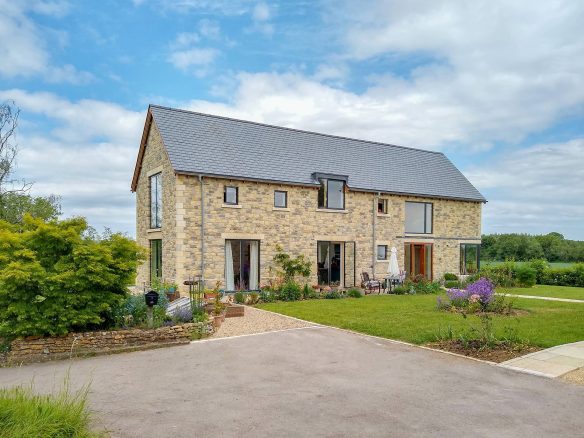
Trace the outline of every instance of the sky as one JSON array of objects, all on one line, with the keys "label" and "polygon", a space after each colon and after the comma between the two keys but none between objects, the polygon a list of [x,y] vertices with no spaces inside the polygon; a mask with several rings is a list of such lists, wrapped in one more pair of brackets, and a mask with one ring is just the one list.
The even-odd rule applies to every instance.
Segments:
[{"label": "sky", "polygon": [[135,234],[135,198],[130,185],[148,104],[157,104],[285,126],[444,152],[489,201],[483,208],[483,233],[546,233],[557,230],[567,238],[584,239],[584,1],[412,1],[374,0],[360,1],[136,0],[130,1],[0,0],[0,102],[13,101],[22,110],[16,139],[20,148],[16,175],[33,182],[33,195],[60,194],[64,216],[85,215],[92,226]]}]

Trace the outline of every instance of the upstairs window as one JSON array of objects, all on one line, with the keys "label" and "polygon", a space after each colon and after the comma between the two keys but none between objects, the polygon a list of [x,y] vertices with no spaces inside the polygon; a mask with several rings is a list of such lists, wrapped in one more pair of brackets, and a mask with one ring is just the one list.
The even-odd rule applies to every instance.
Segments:
[{"label": "upstairs window", "polygon": [[285,191],[280,191],[276,190],[275,192],[274,190],[274,207],[279,208],[287,208],[287,192]]},{"label": "upstairs window", "polygon": [[377,260],[387,260],[388,248],[388,246],[386,245],[377,245]]},{"label": "upstairs window", "polygon": [[319,180],[321,185],[318,194],[318,208],[345,210],[345,199],[344,194],[345,182],[341,180],[320,178]]},{"label": "upstairs window", "polygon": [[230,186],[225,186],[224,189],[224,203],[230,205],[237,205],[238,203],[238,187]]},{"label": "upstairs window", "polygon": [[154,229],[161,228],[162,222],[162,173],[157,174],[153,175],[149,178],[150,182],[150,228]]},{"label": "upstairs window", "polygon": [[378,214],[388,214],[388,208],[389,200],[387,199],[380,199],[382,198],[378,199],[378,205],[377,210]]},{"label": "upstairs window", "polygon": [[405,202],[405,232],[408,233],[431,234],[433,227],[433,203],[413,202]]}]

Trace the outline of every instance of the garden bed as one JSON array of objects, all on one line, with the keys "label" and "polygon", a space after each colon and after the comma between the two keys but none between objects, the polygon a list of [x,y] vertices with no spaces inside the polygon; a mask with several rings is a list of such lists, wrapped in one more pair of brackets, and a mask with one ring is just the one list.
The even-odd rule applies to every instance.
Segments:
[{"label": "garden bed", "polygon": [[436,349],[443,350],[483,360],[499,363],[521,356],[541,350],[540,347],[520,345],[516,345],[501,343],[491,347],[486,347],[478,341],[463,342],[459,340],[444,340],[426,344],[425,346]]}]

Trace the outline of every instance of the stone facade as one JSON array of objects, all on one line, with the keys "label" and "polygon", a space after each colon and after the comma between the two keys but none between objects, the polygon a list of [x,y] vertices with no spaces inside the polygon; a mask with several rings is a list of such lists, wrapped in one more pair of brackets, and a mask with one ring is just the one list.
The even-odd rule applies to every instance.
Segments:
[{"label": "stone facade", "polygon": [[22,338],[12,341],[10,350],[2,360],[11,365],[23,363],[38,362],[84,356],[91,356],[125,351],[146,349],[179,344],[190,343],[193,332],[197,330],[208,331],[207,324],[199,323],[186,324],[149,330],[136,329],[113,331],[101,331],[77,333],[73,333],[60,337],[34,337]]},{"label": "stone facade", "polygon": [[[152,129],[147,143],[143,166],[137,188],[137,237],[140,244],[147,246],[150,239],[161,235],[163,240],[163,277],[181,283],[190,276],[202,274],[208,287],[219,281],[224,286],[225,239],[256,239],[260,241],[260,283],[266,282],[271,276],[272,260],[278,245],[292,255],[304,254],[313,264],[312,274],[308,281],[312,283],[317,282],[317,241],[352,242],[346,245],[345,287],[360,284],[360,272],[374,273],[380,278],[387,271],[388,261],[375,261],[376,245],[395,246],[398,250],[399,266],[404,269],[404,243],[433,243],[433,277],[437,278],[446,272],[459,273],[459,249],[461,243],[480,243],[481,229],[481,203],[396,195],[381,195],[388,203],[388,215],[377,214],[377,194],[351,190],[349,182],[345,197],[345,211],[321,210],[317,208],[317,188],[269,183],[173,174],[156,130]],[[149,233],[148,183],[146,175],[151,169],[163,166],[164,213],[162,231]],[[405,234],[405,201],[431,202],[433,206],[433,234]],[[237,206],[223,205],[224,185],[238,186],[239,201]],[[288,207],[283,209],[274,208],[274,189],[288,192]],[[148,279],[148,263],[139,271],[138,284]],[[201,199],[204,200],[204,219],[201,215]],[[351,268],[353,255],[354,247],[355,269]]]}]

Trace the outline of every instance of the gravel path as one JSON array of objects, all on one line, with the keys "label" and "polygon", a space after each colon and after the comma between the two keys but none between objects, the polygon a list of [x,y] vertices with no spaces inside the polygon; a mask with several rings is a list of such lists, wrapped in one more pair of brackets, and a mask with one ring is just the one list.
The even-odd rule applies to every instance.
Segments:
[{"label": "gravel path", "polygon": [[576,370],[575,370],[564,375],[561,378],[568,381],[582,385],[584,385],[584,368],[580,368]]},{"label": "gravel path", "polygon": [[226,318],[222,325],[216,333],[211,336],[214,338],[219,338],[237,336],[287,329],[316,326],[310,323],[297,320],[284,316],[247,306],[245,306],[245,317],[238,317]]}]

